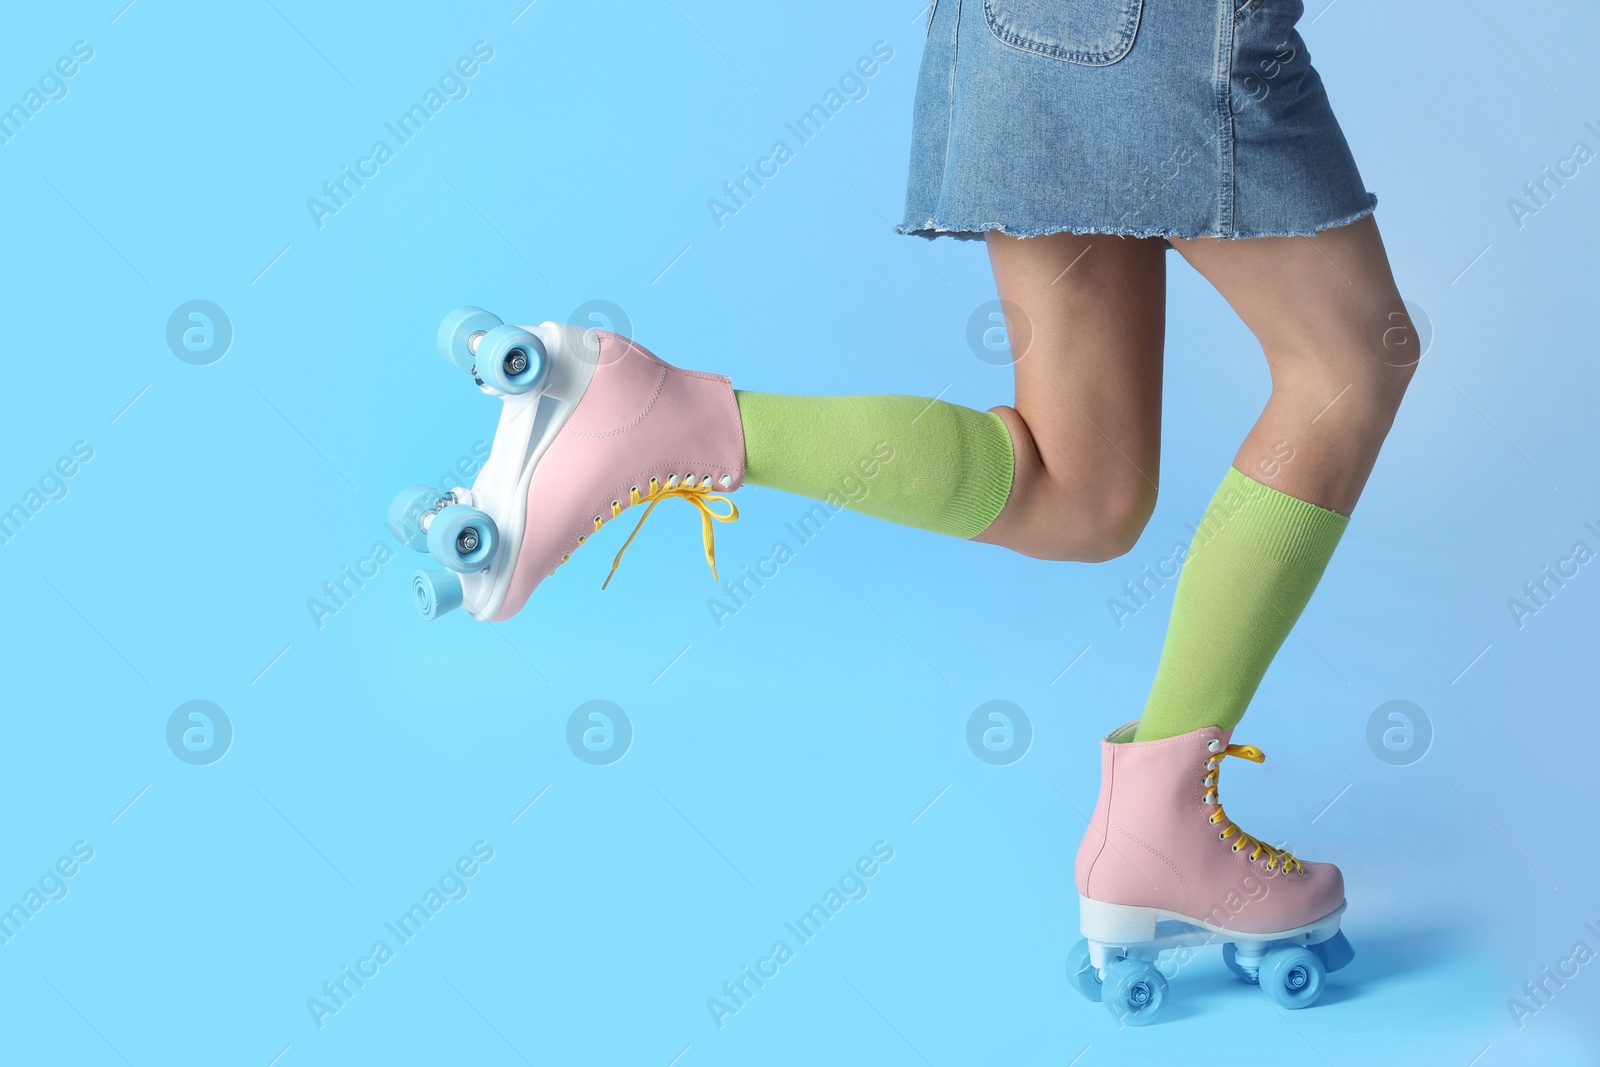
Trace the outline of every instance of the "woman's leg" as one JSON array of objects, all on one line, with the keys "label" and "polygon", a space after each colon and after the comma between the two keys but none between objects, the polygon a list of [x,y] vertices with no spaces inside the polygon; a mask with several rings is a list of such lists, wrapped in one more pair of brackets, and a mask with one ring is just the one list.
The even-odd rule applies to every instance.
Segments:
[{"label": "woman's leg", "polygon": [[1159,479],[1160,422],[1166,291],[1166,249],[1159,239],[1063,234],[1019,239],[991,231],[986,235],[999,296],[1027,317],[1026,325],[1012,324],[1010,336],[1030,336],[1028,348],[1015,365],[1016,405],[994,409],[1009,425],[1016,450],[1013,500],[978,540],[1004,545],[1030,556],[1095,562],[1129,552],[1154,510]]},{"label": "woman's leg", "polygon": [[1000,297],[1028,319],[1009,323],[1009,337],[1029,339],[1016,364],[1016,405],[983,413],[937,400],[900,396],[803,397],[744,392],[737,394],[746,441],[746,481],[836,502],[867,515],[1008,547],[1035,557],[1091,561],[1112,558],[1130,548],[1153,508],[1157,473],[1165,280],[1164,249],[1157,240],[1067,234],[1021,239],[990,233],[988,243]]},{"label": "woman's leg", "polygon": [[1324,230],[1311,237],[1171,240],[1175,248],[1225,297],[1259,341],[1268,361],[1273,385],[1270,400],[1240,449],[1199,527],[1179,581],[1162,657],[1136,740],[1176,736],[1211,725],[1230,730],[1242,716],[1263,675],[1314,590],[1374,465],[1415,367],[1419,343],[1393,278],[1375,221],[1370,215],[1350,225]]}]

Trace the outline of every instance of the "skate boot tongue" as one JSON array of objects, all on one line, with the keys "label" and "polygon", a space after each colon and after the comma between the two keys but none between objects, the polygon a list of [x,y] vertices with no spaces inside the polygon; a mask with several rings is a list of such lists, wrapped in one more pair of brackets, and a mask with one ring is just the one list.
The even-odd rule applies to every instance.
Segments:
[{"label": "skate boot tongue", "polygon": [[[707,483],[694,484],[680,483],[661,486],[653,477],[645,494],[651,499],[635,527],[617,553],[602,589],[606,588],[617,570],[623,555],[657,504],[670,497],[682,499],[696,507],[701,513],[704,552],[714,580],[718,578],[715,564],[713,522],[731,522],[738,518],[737,506],[726,496],[713,492]],[[637,504],[644,498],[636,487],[630,490],[630,503]],[[712,503],[727,504],[727,511],[720,512],[711,507]],[[613,514],[620,514],[621,506],[619,502],[613,504]]]},{"label": "skate boot tongue", "polygon": [[1203,781],[1208,791],[1203,798],[1203,802],[1216,808],[1208,820],[1213,824],[1227,823],[1218,835],[1221,840],[1235,839],[1232,847],[1235,852],[1251,847],[1249,858],[1252,862],[1264,854],[1268,857],[1267,869],[1274,872],[1280,868],[1286,873],[1293,871],[1304,874],[1304,865],[1287,850],[1274,848],[1246,833],[1226,816],[1217,794],[1218,767],[1224,756],[1235,756],[1257,763],[1263,763],[1266,755],[1257,747],[1252,745],[1224,744],[1219,740],[1208,742],[1208,750],[1214,755],[1204,763],[1207,774]]}]

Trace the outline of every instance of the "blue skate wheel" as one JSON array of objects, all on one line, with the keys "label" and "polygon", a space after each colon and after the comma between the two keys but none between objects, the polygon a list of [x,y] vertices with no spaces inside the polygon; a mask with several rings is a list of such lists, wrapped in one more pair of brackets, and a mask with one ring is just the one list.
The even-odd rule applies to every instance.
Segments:
[{"label": "blue skate wheel", "polygon": [[426,553],[428,549],[425,534],[420,525],[420,517],[427,511],[432,509],[446,494],[439,490],[427,486],[413,485],[400,491],[393,500],[388,510],[387,519],[390,530],[408,547],[416,551]]},{"label": "blue skate wheel", "polygon": [[1339,931],[1331,938],[1323,942],[1308,947],[1317,954],[1323,965],[1325,972],[1332,973],[1352,962],[1354,954],[1353,949],[1343,932]]},{"label": "blue skate wheel", "polygon": [[1316,953],[1303,946],[1274,948],[1263,960],[1259,975],[1259,987],[1275,1004],[1288,1009],[1300,1009],[1311,1005],[1319,998],[1325,983],[1325,973],[1322,962]]},{"label": "blue skate wheel", "polygon": [[444,317],[437,332],[436,342],[440,354],[464,373],[471,373],[475,361],[475,357],[471,340],[474,335],[484,334],[502,324],[502,320],[491,313],[475,306],[463,306],[455,309]]},{"label": "blue skate wheel", "polygon": [[1102,1001],[1102,984],[1097,971],[1090,958],[1089,946],[1086,940],[1080,939],[1068,953],[1066,968],[1069,982],[1074,989],[1088,1000],[1098,1002]]},{"label": "blue skate wheel", "polygon": [[516,326],[504,325],[490,330],[479,343],[475,359],[475,367],[478,378],[497,391],[509,395],[519,395],[536,389],[543,383],[549,363],[544,345],[536,336]]},{"label": "blue skate wheel", "polygon": [[458,504],[453,504],[443,509],[434,517],[427,534],[428,552],[435,560],[452,570],[461,573],[471,573],[486,569],[491,563],[498,548],[499,536],[497,525],[491,517],[478,509]]},{"label": "blue skate wheel", "polygon": [[1257,978],[1252,976],[1249,972],[1237,963],[1237,946],[1233,943],[1228,943],[1223,945],[1223,958],[1226,966],[1242,981],[1248,984],[1256,984]]},{"label": "blue skate wheel", "polygon": [[1102,989],[1101,1001],[1116,1020],[1131,1026],[1147,1025],[1158,1018],[1166,1002],[1167,986],[1165,978],[1153,964],[1147,961],[1122,958],[1107,967]]},{"label": "blue skate wheel", "polygon": [[414,573],[412,580],[413,601],[421,615],[430,621],[442,615],[461,607],[463,602],[463,592],[460,578],[454,573],[446,571],[428,571],[420,570]]}]

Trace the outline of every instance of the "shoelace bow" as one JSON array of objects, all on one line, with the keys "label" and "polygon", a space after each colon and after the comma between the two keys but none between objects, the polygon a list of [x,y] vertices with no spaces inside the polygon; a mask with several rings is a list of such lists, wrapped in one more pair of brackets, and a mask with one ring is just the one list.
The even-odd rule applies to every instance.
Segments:
[{"label": "shoelace bow", "polygon": [[1224,756],[1233,756],[1243,758],[1256,763],[1263,763],[1266,755],[1254,745],[1228,744],[1225,749],[1213,753],[1203,766],[1209,772],[1203,781],[1208,791],[1203,798],[1204,802],[1215,806],[1216,810],[1209,816],[1209,822],[1214,825],[1225,821],[1229,824],[1218,835],[1222,841],[1238,836],[1232,850],[1237,852],[1248,846],[1254,846],[1248,858],[1252,863],[1264,853],[1268,856],[1267,870],[1276,870],[1280,865],[1285,872],[1292,871],[1305,874],[1304,865],[1289,851],[1275,848],[1246,833],[1227,817],[1217,797],[1218,766]]},{"label": "shoelace bow", "polygon": [[[630,489],[630,505],[640,503],[645,497],[649,497],[649,503],[635,527],[617,553],[602,589],[606,588],[617,570],[623,555],[657,504],[668,498],[675,497],[686,501],[698,509],[701,515],[704,550],[714,581],[717,577],[714,549],[713,522],[729,522],[739,518],[737,507],[728,497],[712,491],[710,486],[704,482],[690,486],[681,482],[675,485],[662,486],[657,478],[651,478],[647,489],[642,495],[637,486]],[[611,503],[612,517],[619,516],[624,507],[619,500]],[[719,512],[712,507],[713,503],[727,504],[727,512]],[[595,530],[600,528],[602,519],[595,517]],[[580,544],[586,539],[580,536]]]}]

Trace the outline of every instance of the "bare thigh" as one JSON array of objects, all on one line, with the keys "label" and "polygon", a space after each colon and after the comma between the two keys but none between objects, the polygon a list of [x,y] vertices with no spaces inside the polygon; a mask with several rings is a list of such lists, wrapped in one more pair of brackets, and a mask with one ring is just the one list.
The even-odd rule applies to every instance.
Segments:
[{"label": "bare thigh", "polygon": [[1261,344],[1273,380],[1273,394],[1233,462],[1240,471],[1293,496],[1349,515],[1369,476],[1418,360],[1418,337],[1405,312],[1375,220],[1370,215],[1349,225],[1323,230],[1310,237],[1172,239],[1173,247],[1224,296]]},{"label": "bare thigh", "polygon": [[1011,430],[1016,453],[1016,471],[1010,498],[1000,516],[977,540],[1000,544],[1042,558],[1100,561],[1130,549],[1154,509],[1159,469],[1162,368],[1165,320],[1165,249],[1159,239],[1065,234],[1020,238],[989,231],[987,245],[1014,352],[1015,406],[995,408]]}]

